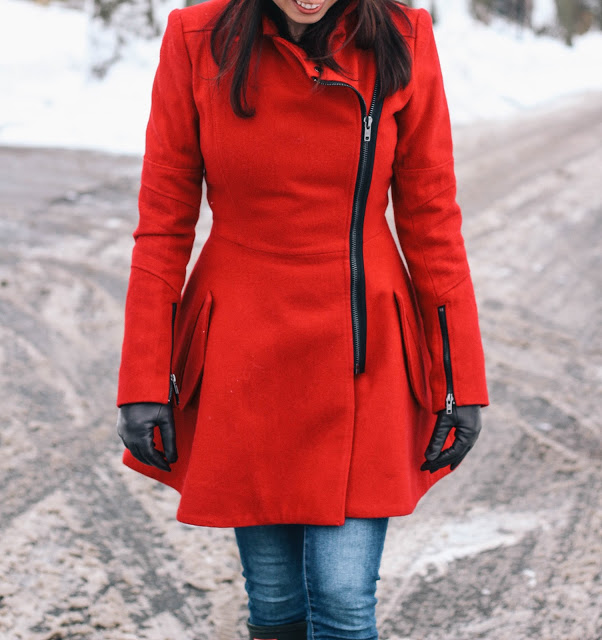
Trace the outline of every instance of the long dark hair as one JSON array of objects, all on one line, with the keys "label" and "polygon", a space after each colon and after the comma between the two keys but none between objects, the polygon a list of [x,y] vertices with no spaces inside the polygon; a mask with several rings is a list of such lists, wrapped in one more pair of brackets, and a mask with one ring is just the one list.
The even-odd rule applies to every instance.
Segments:
[{"label": "long dark hair", "polygon": [[[247,83],[252,52],[256,50],[259,58],[261,52],[262,16],[264,12],[275,22],[281,36],[292,40],[284,13],[270,0],[230,0],[224,10],[218,15],[211,32],[211,51],[219,70],[217,77],[218,81],[225,76],[231,74],[230,101],[234,112],[241,117],[252,117],[255,112],[247,100]],[[354,20],[354,27],[340,46],[339,50],[355,39],[356,46],[361,49],[372,49],[374,53],[381,95],[387,96],[408,84],[411,76],[411,54],[405,39],[393,23],[392,14],[401,15],[410,27],[410,22],[396,0],[358,0],[357,6],[350,14]],[[309,58],[338,72],[345,73],[333,57],[336,52],[330,49],[330,36],[338,20],[352,0],[337,0],[321,20],[307,26],[297,44],[305,51]]]}]

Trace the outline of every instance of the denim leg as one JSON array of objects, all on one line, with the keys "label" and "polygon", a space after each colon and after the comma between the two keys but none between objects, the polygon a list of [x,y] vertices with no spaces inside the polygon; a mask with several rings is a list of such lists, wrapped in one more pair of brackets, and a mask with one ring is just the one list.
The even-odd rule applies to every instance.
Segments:
[{"label": "denim leg", "polygon": [[306,619],[305,590],[303,579],[303,525],[259,525],[234,528],[245,579],[245,588],[248,595],[249,621],[252,625],[271,626],[282,625]]},{"label": "denim leg", "polygon": [[376,640],[378,636],[376,628],[375,606],[377,601],[375,594],[388,522],[388,518],[365,519],[361,518],[347,518],[342,526],[305,525],[303,571],[308,607],[308,640]]}]

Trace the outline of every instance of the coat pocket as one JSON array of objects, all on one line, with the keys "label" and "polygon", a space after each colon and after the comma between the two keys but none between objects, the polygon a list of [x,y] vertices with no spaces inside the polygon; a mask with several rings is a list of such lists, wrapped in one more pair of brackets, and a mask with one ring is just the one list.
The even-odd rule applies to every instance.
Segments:
[{"label": "coat pocket", "polygon": [[184,409],[194,396],[199,388],[203,374],[212,303],[213,299],[210,291],[208,291],[197,313],[183,320],[182,325],[179,330],[175,369],[179,383],[179,408]]},{"label": "coat pocket", "polygon": [[[429,412],[432,410],[431,396],[428,373],[430,366],[430,359],[420,318],[415,317],[409,318],[407,310],[402,295],[394,290],[394,296],[396,304],[406,369],[411,390],[417,403]],[[412,306],[411,312],[416,313]]]}]

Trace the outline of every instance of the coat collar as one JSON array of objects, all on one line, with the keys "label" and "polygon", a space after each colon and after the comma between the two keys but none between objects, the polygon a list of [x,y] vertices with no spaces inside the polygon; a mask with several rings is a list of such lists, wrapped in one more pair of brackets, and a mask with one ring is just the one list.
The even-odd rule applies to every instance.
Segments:
[{"label": "coat collar", "polygon": [[[317,76],[316,63],[308,59],[303,49],[296,44],[280,36],[276,25],[273,20],[264,13],[262,19],[263,35],[272,39],[274,43],[283,53],[287,51],[295,56],[303,67],[307,75],[311,78]],[[343,43],[351,26],[350,15],[357,7],[359,0],[351,0],[339,18],[331,35],[331,46],[335,50]],[[319,77],[324,80],[341,81],[354,84],[353,78],[356,78],[355,69],[349,69],[348,61],[343,61],[341,55],[342,51],[335,53],[335,59],[340,62],[341,66],[352,73],[353,79],[323,67]]]}]

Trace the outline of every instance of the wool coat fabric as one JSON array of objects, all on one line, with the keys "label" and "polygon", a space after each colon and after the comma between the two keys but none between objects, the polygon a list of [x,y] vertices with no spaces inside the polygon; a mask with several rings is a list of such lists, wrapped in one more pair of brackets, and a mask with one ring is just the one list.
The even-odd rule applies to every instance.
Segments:
[{"label": "wool coat fabric", "polygon": [[[430,16],[426,11],[402,7],[409,21],[392,16],[409,45],[413,62],[412,81],[371,110],[377,75],[373,53],[350,44],[334,54],[344,73],[317,66],[296,44],[281,37],[270,17],[263,16],[260,58],[251,61],[248,100],[256,115],[242,119],[231,111],[227,78],[216,84],[217,67],[210,52],[211,23],[226,0],[210,1],[170,13],[153,87],[139,197],[139,212],[128,292],[117,404],[175,401],[174,374],[180,400],[174,410],[179,458],[168,473],[140,463],[125,450],[124,463],[180,491],[177,519],[190,524],[223,527],[279,523],[341,525],[347,517],[382,517],[408,514],[431,485],[449,472],[449,467],[432,474],[419,470],[437,415],[450,397],[459,405],[488,403],[476,304],[461,229],[461,212],[457,203],[450,122]],[[184,288],[200,205],[203,176],[213,217],[211,232]],[[350,2],[331,36],[334,50],[352,26],[354,2]],[[384,216],[391,194],[396,230],[407,269]]]}]

